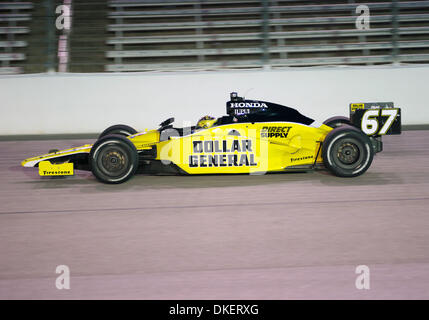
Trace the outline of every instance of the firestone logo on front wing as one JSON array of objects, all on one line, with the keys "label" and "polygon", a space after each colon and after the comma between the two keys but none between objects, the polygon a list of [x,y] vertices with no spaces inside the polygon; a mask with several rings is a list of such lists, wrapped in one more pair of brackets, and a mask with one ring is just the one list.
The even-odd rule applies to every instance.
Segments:
[{"label": "firestone logo on front wing", "polygon": [[49,171],[43,170],[43,175],[70,175],[71,173],[71,171]]}]

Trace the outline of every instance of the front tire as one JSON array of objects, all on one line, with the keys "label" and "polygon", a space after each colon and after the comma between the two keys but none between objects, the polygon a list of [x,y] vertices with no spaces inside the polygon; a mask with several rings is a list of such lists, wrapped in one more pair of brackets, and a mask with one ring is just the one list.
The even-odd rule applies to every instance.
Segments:
[{"label": "front tire", "polygon": [[102,132],[99,136],[98,139],[111,134],[117,134],[126,137],[134,134],[138,132],[133,128],[129,126],[120,124],[117,125],[114,125],[109,127]]},{"label": "front tire", "polygon": [[322,151],[322,156],[325,167],[335,175],[342,177],[353,177],[361,175],[369,168],[372,162],[374,154],[370,139],[366,135],[356,128],[345,125],[332,130],[328,134],[323,142]]},{"label": "front tire", "polygon": [[120,135],[107,135],[96,141],[91,150],[89,158],[91,169],[95,177],[100,181],[105,183],[114,184],[123,183],[132,177],[136,172],[138,165],[138,156],[136,148],[130,140]]}]

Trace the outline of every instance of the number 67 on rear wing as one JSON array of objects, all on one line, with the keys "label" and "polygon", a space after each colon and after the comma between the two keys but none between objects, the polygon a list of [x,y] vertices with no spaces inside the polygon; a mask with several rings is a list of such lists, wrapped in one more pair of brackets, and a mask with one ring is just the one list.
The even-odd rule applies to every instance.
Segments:
[{"label": "number 67 on rear wing", "polygon": [[352,125],[358,128],[367,135],[371,137],[375,151],[376,152],[380,152],[382,148],[381,136],[386,135],[394,135],[401,134],[401,108],[395,108],[393,102],[376,102],[372,103],[350,103],[350,121]]}]

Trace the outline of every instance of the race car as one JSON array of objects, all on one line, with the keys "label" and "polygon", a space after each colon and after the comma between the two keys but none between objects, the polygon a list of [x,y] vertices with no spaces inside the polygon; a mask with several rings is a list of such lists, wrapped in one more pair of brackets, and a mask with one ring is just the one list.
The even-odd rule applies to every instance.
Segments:
[{"label": "race car", "polygon": [[269,172],[304,171],[316,169],[326,169],[340,177],[354,177],[363,174],[371,165],[374,155],[382,150],[382,135],[401,133],[401,109],[394,107],[392,102],[365,103],[350,103],[350,117],[335,116],[319,123],[294,109],[280,104],[257,100],[250,100],[238,96],[237,92],[232,92],[226,106],[226,115],[219,118],[208,116],[202,117],[195,126],[180,128],[173,126],[174,118],[170,118],[161,123],[158,129],[139,132],[126,125],[114,125],[103,131],[94,144],[63,150],[53,150],[49,153],[23,160],[22,167],[38,167],[40,176],[62,176],[73,175],[75,170],[90,170],[100,182],[115,184],[125,182],[133,176],[137,171],[149,173],[198,174],[261,174]]}]

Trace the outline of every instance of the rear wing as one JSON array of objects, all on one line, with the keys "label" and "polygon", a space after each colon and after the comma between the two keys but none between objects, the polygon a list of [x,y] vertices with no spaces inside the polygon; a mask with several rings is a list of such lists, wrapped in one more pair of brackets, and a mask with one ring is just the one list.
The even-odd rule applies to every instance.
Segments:
[{"label": "rear wing", "polygon": [[363,131],[366,135],[373,136],[392,135],[401,134],[401,108],[395,108],[393,102],[377,102],[373,103],[350,103],[350,120],[352,124]]}]

